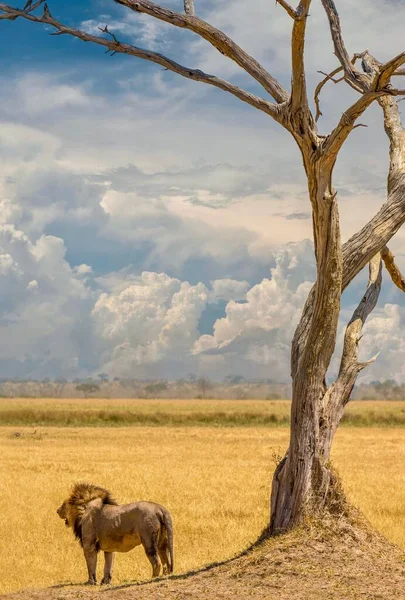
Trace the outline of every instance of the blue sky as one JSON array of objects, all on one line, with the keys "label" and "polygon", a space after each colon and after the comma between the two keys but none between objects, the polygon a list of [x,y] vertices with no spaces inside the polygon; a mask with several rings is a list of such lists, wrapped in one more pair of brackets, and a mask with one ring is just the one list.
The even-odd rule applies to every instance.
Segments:
[{"label": "blue sky", "polygon": [[[123,377],[180,377],[192,371],[220,379],[229,374],[288,380],[289,343],[314,274],[310,211],[299,153],[290,137],[267,117],[221,91],[186,80],[142,60],[121,56],[107,57],[102,49],[65,36],[53,37],[40,25],[20,22],[0,22],[4,49],[0,59],[0,156],[3,164],[0,179],[0,274],[3,292],[0,298],[0,377],[78,377],[104,372]],[[63,22],[92,31],[107,23],[118,38],[163,53],[187,65],[217,74],[259,94],[259,88],[240,69],[188,32],[176,30],[116,5],[112,0],[67,3],[54,0],[49,3],[52,14]],[[340,201],[343,240],[348,238],[374,214],[385,199],[387,144],[378,107],[372,107],[362,119],[369,127],[356,129],[341,155],[334,175]],[[252,0],[248,14],[243,0],[195,2],[200,15],[229,33],[288,87],[290,21],[282,9],[265,0]],[[359,0],[360,9],[353,14],[350,0],[337,2],[349,51],[354,53],[368,47],[381,61],[402,51],[405,10],[391,1]],[[404,299],[385,276],[382,296],[361,344],[365,359],[381,350],[380,359],[363,377],[405,380]],[[308,84],[312,89],[319,80],[318,70],[331,70],[336,64],[320,3],[314,0],[308,36],[307,57]],[[328,132],[352,99],[354,93],[342,85],[324,88],[322,128]],[[363,291],[366,274],[362,274],[344,295],[341,331]],[[405,271],[404,234],[401,230],[390,246]],[[181,0],[170,0],[165,5],[181,11]],[[382,40],[381,31],[390,31],[389,39]]]}]

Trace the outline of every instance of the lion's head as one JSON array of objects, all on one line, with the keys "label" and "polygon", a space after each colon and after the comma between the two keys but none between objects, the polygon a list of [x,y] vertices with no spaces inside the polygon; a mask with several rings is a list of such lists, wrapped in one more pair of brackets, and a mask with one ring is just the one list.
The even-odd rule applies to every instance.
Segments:
[{"label": "lion's head", "polygon": [[68,508],[68,500],[65,500],[62,504],[57,510],[57,513],[60,518],[65,520],[65,524],[68,528],[70,525],[69,521]]},{"label": "lion's head", "polygon": [[82,535],[81,526],[83,517],[86,511],[87,506],[92,500],[101,499],[103,504],[117,505],[117,503],[111,496],[109,491],[103,488],[87,483],[76,483],[73,487],[70,495],[61,505],[56,511],[59,517],[64,520],[67,527],[72,527],[75,537],[82,543]]}]

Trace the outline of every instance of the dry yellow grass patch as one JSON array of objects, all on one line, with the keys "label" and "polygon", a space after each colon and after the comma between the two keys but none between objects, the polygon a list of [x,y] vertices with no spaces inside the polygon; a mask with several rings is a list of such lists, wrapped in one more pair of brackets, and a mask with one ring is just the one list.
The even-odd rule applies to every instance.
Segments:
[{"label": "dry yellow grass patch", "polygon": [[[151,400],[125,399],[64,399],[42,398],[2,398],[0,402],[0,424],[14,426],[136,426],[161,426],[170,425],[179,427],[186,426],[265,426],[285,426],[289,421],[291,402],[286,400],[267,401],[261,400]],[[352,401],[347,408],[342,422],[343,426],[405,426],[405,401]]]},{"label": "dry yellow grass patch", "polygon": [[[0,592],[29,587],[39,587],[65,582],[80,582],[86,580],[86,569],[81,549],[54,511],[66,495],[73,481],[86,480],[108,487],[120,503],[147,498],[165,504],[173,514],[175,531],[175,572],[181,572],[235,554],[255,539],[267,521],[269,487],[274,466],[273,453],[282,453],[288,444],[287,428],[171,428],[167,427],[107,428],[62,428],[22,429],[20,437],[13,437],[14,428],[4,427],[0,429],[0,452],[1,502],[0,523],[2,543],[0,547]],[[377,527],[391,539],[405,547],[403,494],[405,449],[402,429],[345,429],[339,431],[334,454],[334,459],[351,497]],[[150,578],[150,568],[142,549],[117,556],[113,583]]]},{"label": "dry yellow grass patch", "polygon": [[405,549],[405,442],[405,429],[346,428],[338,430],[332,454],[332,459],[342,477],[346,492],[351,501],[360,508],[363,513],[375,527],[391,541]]}]

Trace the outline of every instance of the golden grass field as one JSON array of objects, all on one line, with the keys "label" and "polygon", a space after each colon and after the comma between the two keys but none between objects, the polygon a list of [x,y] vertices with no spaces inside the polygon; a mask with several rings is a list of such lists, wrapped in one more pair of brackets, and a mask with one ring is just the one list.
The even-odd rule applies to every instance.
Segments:
[{"label": "golden grass field", "polygon": [[[288,427],[270,427],[190,427],[139,426],[135,427],[28,427],[4,426],[0,428],[1,527],[0,562],[0,593],[23,588],[47,586],[67,582],[84,582],[87,576],[84,559],[79,545],[56,514],[56,509],[66,496],[73,481],[86,480],[108,487],[121,503],[147,498],[164,504],[172,513],[175,530],[175,569],[177,573],[232,556],[256,539],[268,519],[268,498],[275,456],[284,453],[288,442]],[[356,427],[344,426],[337,434],[332,460],[341,474],[348,497],[360,508],[373,524],[391,540],[405,548],[404,518],[405,460],[404,430],[399,427]],[[113,583],[150,578],[150,567],[141,547],[117,557]],[[63,410],[76,410],[77,404],[90,410],[108,406],[138,406],[139,410],[158,410],[152,401],[42,401],[42,406],[52,411],[63,405]],[[247,402],[197,402],[199,411],[247,410]],[[403,411],[405,403],[361,403],[352,410]],[[196,403],[186,401],[163,401],[168,411],[196,411]],[[259,404],[269,406],[269,402],[251,402],[248,410],[260,410]],[[24,402],[32,406],[32,399],[12,402],[24,411]],[[286,410],[288,403],[277,403],[275,410]]]},{"label": "golden grass field", "polygon": [[[180,400],[88,399],[19,398],[0,398],[0,424],[7,425],[101,426],[146,425],[160,426],[164,425],[187,426],[284,426],[288,424],[290,411],[290,401],[284,400]],[[341,425],[370,426],[396,426],[405,427],[405,402],[397,401],[352,401],[347,408]]]}]

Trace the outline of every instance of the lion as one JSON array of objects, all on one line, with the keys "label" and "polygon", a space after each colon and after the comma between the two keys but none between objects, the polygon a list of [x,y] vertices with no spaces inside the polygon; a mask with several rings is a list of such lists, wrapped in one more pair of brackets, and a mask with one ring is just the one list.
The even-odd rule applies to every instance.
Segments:
[{"label": "lion", "polygon": [[76,483],[73,487],[70,495],[57,510],[59,517],[65,520],[66,527],[71,527],[75,536],[79,541],[83,549],[88,571],[88,584],[93,585],[97,583],[96,577],[97,555],[101,549],[104,553],[104,574],[101,584],[111,584],[114,558],[114,552],[128,552],[141,543],[152,566],[152,577],[158,577],[163,564],[163,574],[172,574],[174,566],[173,541],[173,529],[171,516],[166,508],[153,502],[141,501],[120,506],[112,497],[108,490],[88,483]]}]

